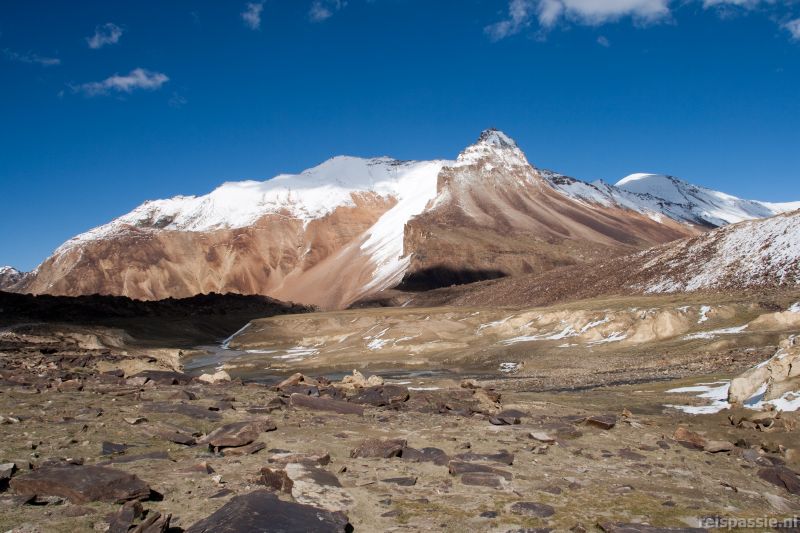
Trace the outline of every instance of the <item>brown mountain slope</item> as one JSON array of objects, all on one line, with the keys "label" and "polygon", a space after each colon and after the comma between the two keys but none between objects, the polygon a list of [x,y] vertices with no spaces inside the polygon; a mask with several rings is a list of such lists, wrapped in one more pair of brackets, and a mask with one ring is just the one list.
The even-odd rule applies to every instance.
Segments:
[{"label": "brown mountain slope", "polygon": [[749,221],[724,227],[696,237],[677,241],[640,252],[584,265],[555,269],[540,275],[528,275],[483,282],[467,286],[446,288],[421,294],[386,292],[382,300],[365,301],[361,305],[410,305],[414,306],[445,305],[534,306],[604,296],[692,292],[697,291],[730,292],[781,290],[796,291],[800,286],[800,210],[763,220]]},{"label": "brown mountain slope", "polygon": [[610,255],[618,255],[699,233],[701,229],[669,220],[658,222],[635,211],[578,201],[562,194],[549,186],[512,140],[500,132],[489,130],[482,135],[478,143],[468,148],[453,166],[443,168],[438,177],[438,195],[429,209],[409,221],[405,229],[404,250],[412,259],[403,287],[421,289],[492,278],[544,272],[557,267],[592,262]]},{"label": "brown mountain slope", "polygon": [[355,205],[338,207],[329,215],[305,224],[301,220],[280,215],[266,215],[249,227],[200,232],[140,229],[132,225],[112,238],[98,239],[70,248],[47,259],[23,289],[34,294],[78,295],[85,294],[113,294],[148,300],[170,297],[181,298],[213,292],[222,293],[261,294],[323,307],[336,307],[361,295],[356,287],[341,285],[332,290],[330,285],[321,288],[313,284],[318,271],[336,272],[344,279],[362,276],[361,270],[371,271],[364,261],[339,253],[371,226],[394,203],[389,199],[363,196],[355,199]]}]

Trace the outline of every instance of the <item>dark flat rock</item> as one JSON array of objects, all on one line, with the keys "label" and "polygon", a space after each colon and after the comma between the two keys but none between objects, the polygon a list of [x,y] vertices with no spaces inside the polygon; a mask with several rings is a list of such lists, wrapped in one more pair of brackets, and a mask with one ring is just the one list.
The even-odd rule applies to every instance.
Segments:
[{"label": "dark flat rock", "polygon": [[297,407],[318,411],[327,411],[342,414],[353,414],[363,416],[364,412],[364,408],[359,405],[355,405],[344,401],[321,397],[315,397],[298,394],[292,394],[290,397],[290,406]]},{"label": "dark flat rock", "polygon": [[636,461],[645,461],[647,458],[643,455],[633,451],[629,449],[622,449],[618,451],[618,456],[624,459]]},{"label": "dark flat rock", "polygon": [[469,473],[486,473],[500,476],[507,480],[511,480],[514,476],[512,474],[506,471],[482,464],[458,461],[450,461],[448,467],[450,475],[459,475]]},{"label": "dark flat rock", "polygon": [[241,447],[231,448],[227,448],[223,451],[225,456],[234,456],[251,455],[256,453],[266,448],[266,444],[262,442],[255,442]]},{"label": "dark flat rock", "polygon": [[215,448],[238,447],[247,445],[255,441],[263,432],[276,430],[276,426],[268,419],[263,420],[236,422],[219,427],[198,441],[199,444],[207,444]]},{"label": "dark flat rock", "polygon": [[178,372],[170,371],[149,370],[143,371],[131,376],[131,378],[146,378],[150,381],[153,381],[160,385],[183,385],[187,384],[192,380],[191,376]]},{"label": "dark flat rock", "polygon": [[543,518],[549,517],[555,514],[555,509],[551,506],[536,502],[518,502],[511,505],[510,510],[513,514]]},{"label": "dark flat rock", "polygon": [[508,465],[512,465],[514,461],[514,455],[505,450],[502,450],[495,454],[480,454],[472,452],[464,453],[454,456],[454,459],[467,462],[481,461],[486,462],[494,462]]},{"label": "dark flat rock", "polygon": [[177,431],[163,430],[164,431],[159,431],[155,434],[160,438],[166,440],[170,442],[187,446],[192,446],[196,444],[196,439],[192,435],[185,433]]},{"label": "dark flat rock", "polygon": [[762,479],[768,482],[785,489],[792,494],[800,495],[800,478],[794,471],[782,466],[773,466],[775,467],[763,468],[758,471],[758,476]]},{"label": "dark flat rock", "polygon": [[403,439],[367,439],[361,443],[358,447],[351,451],[351,458],[389,458],[402,456],[403,452],[406,447],[407,441]]},{"label": "dark flat rock", "polygon": [[426,447],[421,449],[409,448],[404,449],[402,455],[402,459],[414,462],[431,462],[440,466],[444,466],[448,464],[451,458],[441,449],[433,447]]},{"label": "dark flat rock", "polygon": [[58,496],[69,500],[73,503],[82,504],[95,501],[114,502],[121,502],[147,499],[152,491],[149,486],[135,475],[108,467],[80,465],[65,465],[40,468],[28,474],[12,478],[10,486],[15,492],[23,494],[34,494],[42,496]]},{"label": "dark flat rock", "polygon": [[172,461],[167,452],[161,451],[156,451],[142,454],[121,456],[111,458],[101,463],[97,463],[97,466],[106,466],[112,464],[130,463],[139,461],[162,460]]},{"label": "dark flat rock", "polygon": [[383,483],[387,483],[396,485],[401,486],[412,486],[416,485],[417,479],[416,477],[397,477],[395,478],[389,478],[381,480]]},{"label": "dark flat rock", "polygon": [[101,455],[111,455],[124,453],[129,447],[125,444],[121,444],[105,441],[101,443]]},{"label": "dark flat rock", "polygon": [[521,419],[517,417],[505,416],[493,416],[489,418],[489,422],[493,425],[501,426],[504,425],[516,425],[521,423]]},{"label": "dark flat rock", "polygon": [[500,489],[504,487],[504,479],[502,476],[490,473],[478,472],[471,473],[466,473],[462,475],[460,479],[462,484],[466,485],[487,487],[496,489]]},{"label": "dark flat rock", "polygon": [[221,419],[221,415],[217,412],[211,411],[204,407],[182,403],[162,402],[154,402],[143,404],[143,411],[153,413],[162,413],[177,414],[192,418],[199,418],[214,421]]},{"label": "dark flat rock", "polygon": [[310,532],[333,533],[352,531],[348,517],[340,512],[332,512],[308,505],[282,501],[267,490],[258,490],[250,493],[234,497],[216,512],[188,528],[185,533],[306,533]]},{"label": "dark flat rock", "polygon": [[408,400],[410,396],[407,388],[400,385],[381,385],[364,388],[348,400],[353,403],[371,405],[377,407],[383,407],[402,403]]}]

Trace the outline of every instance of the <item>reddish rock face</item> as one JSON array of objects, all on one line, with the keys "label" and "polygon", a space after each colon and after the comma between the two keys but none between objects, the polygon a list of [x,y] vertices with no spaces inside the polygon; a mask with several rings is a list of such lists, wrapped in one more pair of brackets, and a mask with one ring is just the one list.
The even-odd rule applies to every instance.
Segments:
[{"label": "reddish rock face", "polygon": [[279,215],[266,215],[250,227],[207,232],[153,231],[130,227],[125,232],[106,239],[90,241],[47,259],[25,285],[25,290],[35,294],[43,293],[72,296],[95,293],[121,295],[144,300],[186,297],[203,293],[224,293],[259,294],[326,307],[339,307],[360,296],[359,289],[371,277],[372,267],[367,258],[356,253],[362,234],[394,203],[393,199],[359,197],[354,207],[340,207],[327,216],[304,225],[302,221]]}]

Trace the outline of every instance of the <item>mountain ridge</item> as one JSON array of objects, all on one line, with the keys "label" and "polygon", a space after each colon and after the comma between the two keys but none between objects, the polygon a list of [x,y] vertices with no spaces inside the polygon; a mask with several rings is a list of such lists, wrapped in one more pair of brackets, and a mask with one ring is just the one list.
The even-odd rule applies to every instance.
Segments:
[{"label": "mountain ridge", "polygon": [[[282,174],[265,181],[226,182],[207,194],[149,201],[115,220],[71,238],[14,287],[18,291],[72,295],[92,293],[116,294],[145,299],[188,296],[208,292],[259,294],[329,308],[343,307],[365,295],[395,286],[426,270],[453,271],[434,282],[440,285],[544,270],[568,264],[589,262],[604,254],[619,255],[701,232],[715,225],[691,206],[603,183],[596,185],[534,167],[513,139],[497,129],[483,131],[477,141],[463,150],[456,160],[402,161],[386,157],[367,159],[339,155],[298,174]],[[777,213],[779,206],[760,203],[765,211],[744,216]]]}]

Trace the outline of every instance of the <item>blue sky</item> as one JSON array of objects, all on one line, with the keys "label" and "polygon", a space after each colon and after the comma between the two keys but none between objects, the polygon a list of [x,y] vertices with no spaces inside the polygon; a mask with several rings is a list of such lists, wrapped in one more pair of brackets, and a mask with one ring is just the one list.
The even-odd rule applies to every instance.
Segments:
[{"label": "blue sky", "polygon": [[743,197],[770,200],[800,200],[800,3],[796,1],[736,0],[267,0],[260,2],[174,0],[169,2],[6,0],[0,4],[0,262],[31,270],[65,239],[121,215],[147,199],[208,192],[225,180],[265,179],[281,172],[297,172],[338,154],[366,156],[388,155],[405,159],[453,158],[485,128],[495,126],[514,137],[534,164],[588,180],[616,180],[635,171],[663,172]]}]

